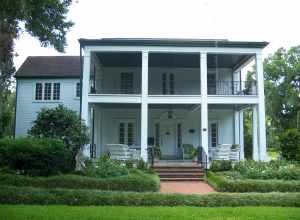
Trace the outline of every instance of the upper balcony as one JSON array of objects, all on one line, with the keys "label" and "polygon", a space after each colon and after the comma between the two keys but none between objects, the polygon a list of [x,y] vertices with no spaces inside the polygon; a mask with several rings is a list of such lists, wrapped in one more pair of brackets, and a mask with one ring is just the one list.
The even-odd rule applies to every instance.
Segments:
[{"label": "upper balcony", "polygon": [[[148,57],[148,94],[157,96],[172,95],[201,95],[200,53],[150,53]],[[140,95],[142,82],[142,56],[141,52],[92,52],[91,57],[90,94],[134,95]],[[207,91],[208,95],[223,96],[236,96],[257,95],[257,88],[255,80],[246,82],[241,75],[241,68],[251,59],[251,55],[231,54],[207,54]]]}]

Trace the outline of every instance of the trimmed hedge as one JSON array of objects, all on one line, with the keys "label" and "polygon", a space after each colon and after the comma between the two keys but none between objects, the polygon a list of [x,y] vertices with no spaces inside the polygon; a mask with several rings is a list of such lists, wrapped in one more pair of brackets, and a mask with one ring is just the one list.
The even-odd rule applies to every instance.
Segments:
[{"label": "trimmed hedge", "polygon": [[160,187],[160,183],[158,175],[144,173],[140,171],[135,171],[135,172],[126,176],[113,177],[109,178],[103,178],[89,177],[77,175],[62,175],[46,177],[32,177],[19,175],[7,174],[0,174],[0,185],[24,186],[28,186],[44,188],[58,188],[81,189],[91,189],[121,191],[134,191],[139,192],[154,191],[158,191]]},{"label": "trimmed hedge", "polygon": [[75,205],[113,205],[136,206],[183,206],[213,207],[228,206],[232,207],[243,206],[275,206],[296,207],[300,207],[300,193],[247,193],[243,194],[229,193],[216,193],[205,195],[186,195],[170,194],[148,193],[120,192],[109,192],[93,190],[78,190],[56,189],[42,189],[26,187],[0,186],[0,204],[34,204],[45,205],[52,204]]},{"label": "trimmed hedge", "polygon": [[300,181],[273,180],[268,180],[246,179],[229,179],[225,177],[220,174],[217,174],[212,172],[208,172],[207,179],[208,183],[214,187],[217,191],[224,192],[280,192],[300,192]]},{"label": "trimmed hedge", "polygon": [[35,176],[45,176],[54,175],[60,173],[69,173],[72,169],[72,156],[71,151],[68,150],[66,145],[62,141],[58,139],[54,139],[23,137],[25,138],[15,138],[17,139],[8,138],[0,139],[0,166],[7,167],[12,170],[26,175]]}]

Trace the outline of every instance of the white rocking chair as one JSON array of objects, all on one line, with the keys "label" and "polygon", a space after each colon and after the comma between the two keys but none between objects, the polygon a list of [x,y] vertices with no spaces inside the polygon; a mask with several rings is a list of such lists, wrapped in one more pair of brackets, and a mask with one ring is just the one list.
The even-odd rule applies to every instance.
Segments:
[{"label": "white rocking chair", "polygon": [[107,144],[108,151],[111,159],[124,161],[128,160],[132,160],[133,159],[133,155],[137,155],[135,153],[135,149],[131,149],[127,146],[129,145],[121,144]]}]

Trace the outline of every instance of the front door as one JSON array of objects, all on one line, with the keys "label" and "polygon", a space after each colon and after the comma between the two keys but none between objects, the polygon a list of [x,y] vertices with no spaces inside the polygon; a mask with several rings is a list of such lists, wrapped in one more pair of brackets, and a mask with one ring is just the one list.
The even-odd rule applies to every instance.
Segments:
[{"label": "front door", "polygon": [[171,122],[166,122],[161,124],[161,150],[162,158],[163,158],[169,159],[176,158],[176,134],[175,123]]}]

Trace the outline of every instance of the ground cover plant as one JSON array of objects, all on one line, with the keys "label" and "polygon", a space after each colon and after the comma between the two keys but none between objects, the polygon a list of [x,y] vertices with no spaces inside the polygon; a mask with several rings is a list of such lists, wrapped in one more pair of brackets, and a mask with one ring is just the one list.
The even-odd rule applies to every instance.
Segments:
[{"label": "ground cover plant", "polygon": [[14,206],[8,205],[2,205],[0,208],[0,212],[3,219],[20,220],[26,219],[35,220],[43,219],[46,220],[75,220],[73,219],[89,220],[100,219],[105,220],[107,219],[112,220],[116,219],[133,220],[142,219],[146,220],[155,219],[159,220],[178,219],[186,220],[197,219],[205,219],[210,220],[223,219],[246,220],[254,219],[259,220],[270,220],[268,219],[277,220],[285,219],[294,220],[299,219],[300,213],[300,208],[262,207],[242,207],[234,208],[228,207],[210,208],[188,207],[135,207],[113,206],[95,207],[91,206],[87,207],[61,206],[62,205],[41,206],[33,205],[35,206],[23,205]]},{"label": "ground cover plant", "polygon": [[85,190],[78,189],[74,190],[68,189],[47,189],[26,187],[0,186],[0,204],[30,204],[47,205],[51,204],[78,205],[113,205],[136,206],[183,206],[213,207],[230,206],[234,207],[245,206],[273,206],[296,207],[300,207],[300,193],[213,193],[205,195],[191,195],[169,194],[165,194],[149,192],[148,193],[138,192],[120,192],[92,190],[91,189]]},{"label": "ground cover plant", "polygon": [[213,162],[211,171],[208,173],[207,180],[209,184],[213,186],[216,190],[224,192],[271,192],[275,191],[280,192],[300,192],[300,168],[298,163],[280,160],[278,161],[263,162],[251,161],[243,161],[235,163],[231,163],[229,167],[228,162],[223,161],[219,161]]}]

